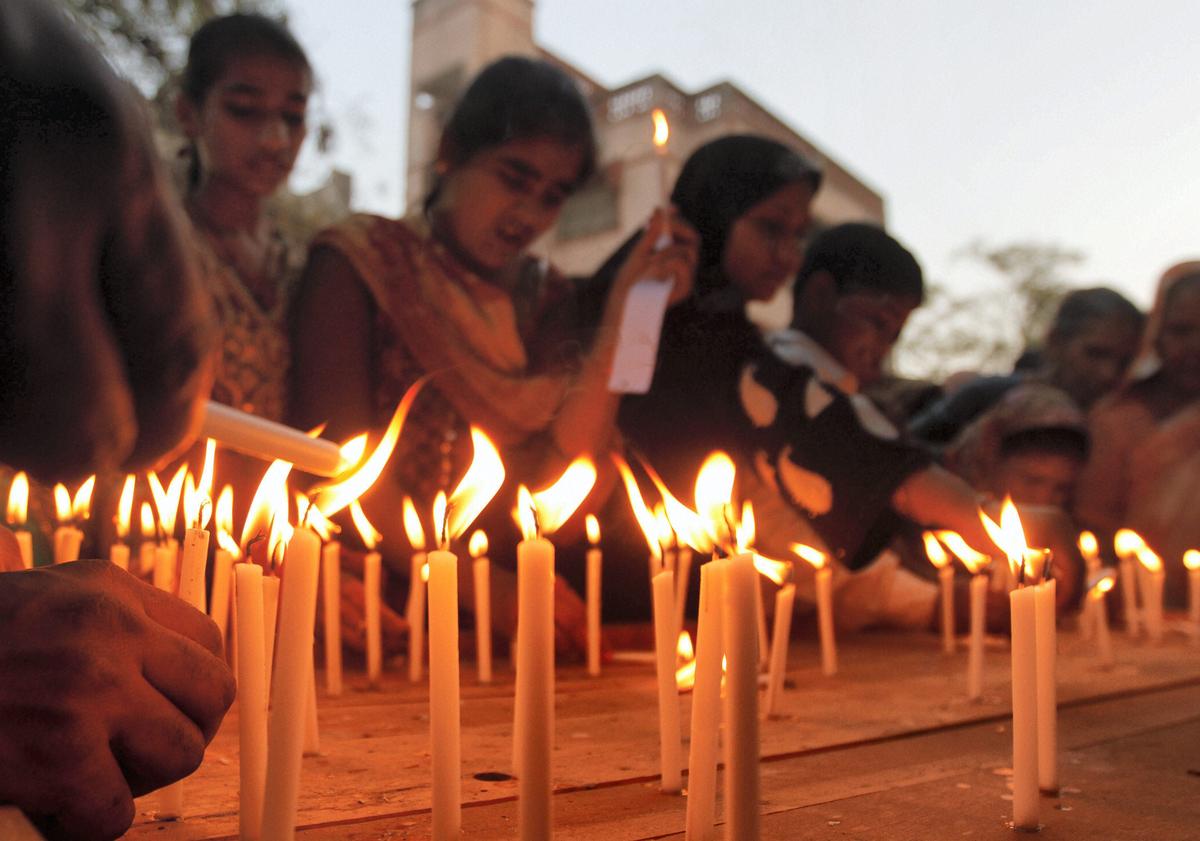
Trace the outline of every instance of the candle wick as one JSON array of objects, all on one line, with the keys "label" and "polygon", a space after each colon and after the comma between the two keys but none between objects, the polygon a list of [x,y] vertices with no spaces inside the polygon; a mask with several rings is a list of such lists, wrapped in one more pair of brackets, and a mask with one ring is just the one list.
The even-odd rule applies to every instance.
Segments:
[{"label": "candle wick", "polygon": [[530,509],[534,525],[535,536],[541,538],[542,532],[539,514],[536,504],[531,504]]},{"label": "candle wick", "polygon": [[242,550],[243,554],[247,559],[249,561],[251,557],[251,550],[254,545],[266,539],[266,535],[260,530],[245,544]]}]

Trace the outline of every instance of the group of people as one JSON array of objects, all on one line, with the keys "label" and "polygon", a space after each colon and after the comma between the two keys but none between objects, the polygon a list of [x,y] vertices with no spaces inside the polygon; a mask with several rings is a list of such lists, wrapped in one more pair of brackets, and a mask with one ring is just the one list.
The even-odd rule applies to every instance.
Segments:
[{"label": "group of people", "polygon": [[[1195,506],[1200,449],[1200,263],[1169,272],[1147,325],[1135,306],[1108,288],[1068,294],[1032,369],[937,387],[940,397],[915,414],[879,408],[888,355],[925,293],[921,268],[909,250],[877,226],[850,222],[819,231],[810,212],[822,171],[797,151],[763,136],[723,136],[694,151],[662,208],[589,278],[567,278],[530,250],[596,168],[598,151],[588,103],[562,69],[534,58],[506,57],[486,67],[467,87],[445,124],[426,201],[401,220],[358,214],[300,243],[288,243],[268,215],[267,200],[285,183],[304,139],[313,72],[302,48],[281,23],[246,13],[210,20],[193,35],[176,107],[190,169],[179,197],[165,183],[129,94],[69,27],[38,0],[19,0],[0,11],[1,92],[19,106],[0,125],[0,255],[6,275],[0,402],[0,459],[46,477],[146,466],[187,444],[203,396],[339,439],[385,426],[405,390],[427,377],[384,475],[362,502],[375,522],[396,521],[405,495],[427,512],[436,493],[453,486],[471,460],[469,425],[481,426],[502,450],[510,485],[544,486],[578,454],[592,454],[601,476],[585,505],[606,523],[606,616],[634,618],[646,605],[644,542],[618,488],[609,452],[633,453],[685,501],[705,455],[723,449],[737,461],[739,495],[755,504],[761,552],[787,558],[793,541],[818,546],[836,560],[839,623],[930,627],[938,596],[911,548],[914,528],[952,528],[979,550],[1000,557],[977,516],[1012,495],[1035,542],[1056,549],[1062,606],[1078,598],[1082,578],[1073,545],[1080,526],[1104,535],[1129,525],[1168,557],[1200,543]],[[112,838],[130,823],[133,796],[194,769],[233,695],[213,627],[191,609],[102,564],[84,562],[0,577],[0,803],[18,803],[55,838]],[[646,394],[616,395],[607,387],[629,291],[645,277],[672,283],[653,379]],[[481,522],[494,539],[493,625],[510,636],[517,620],[508,492]],[[560,653],[583,652],[584,618],[570,524],[564,534],[555,609]],[[795,293],[790,327],[766,334],[746,317],[747,302],[769,300],[790,283]],[[264,465],[227,454],[221,466],[244,506]],[[408,566],[393,542],[388,602],[400,605]],[[80,757],[87,774],[64,773],[63,756]],[[992,621],[1003,628],[1007,598],[998,598]],[[798,570],[800,602],[813,584]],[[210,679],[180,683],[195,668]],[[470,572],[459,581],[470,606]]]}]

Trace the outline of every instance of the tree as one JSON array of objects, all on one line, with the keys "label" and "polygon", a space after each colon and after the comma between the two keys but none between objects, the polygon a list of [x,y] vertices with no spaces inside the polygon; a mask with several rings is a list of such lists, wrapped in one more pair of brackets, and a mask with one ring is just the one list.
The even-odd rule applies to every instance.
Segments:
[{"label": "tree", "polygon": [[937,283],[929,284],[926,303],[914,316],[896,350],[896,367],[903,376],[941,381],[956,371],[969,370],[994,372],[1008,370],[1024,350],[1040,346],[1062,297],[1074,284],[1063,275],[1066,269],[1084,261],[1082,253],[1051,243],[1024,242],[991,247],[978,239],[964,248],[959,255],[987,267],[999,280],[982,294],[964,294]]}]

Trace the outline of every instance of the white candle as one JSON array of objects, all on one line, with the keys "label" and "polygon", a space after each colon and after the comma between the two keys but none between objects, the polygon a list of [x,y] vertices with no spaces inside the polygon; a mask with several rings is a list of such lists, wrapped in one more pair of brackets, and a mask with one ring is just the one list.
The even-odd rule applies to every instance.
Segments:
[{"label": "white candle", "polygon": [[263,596],[265,658],[264,656],[265,678],[268,689],[268,703],[271,699],[270,693],[273,686],[273,676],[274,654],[277,635],[277,619],[279,606],[280,586],[280,578],[274,575],[268,576],[264,575],[262,584]]},{"label": "white candle", "polygon": [[234,558],[230,552],[219,547],[214,554],[214,565],[212,581],[212,599],[210,607],[210,616],[218,627],[223,643],[227,638],[230,612],[232,571]]},{"label": "white candle", "polygon": [[[1191,549],[1185,552],[1183,562],[1188,572],[1189,588],[1188,610],[1189,620],[1196,628],[1200,632],[1200,550]],[[1199,632],[1194,639],[1200,639]]]},{"label": "white candle", "polygon": [[143,540],[139,545],[139,551],[138,574],[141,576],[151,575],[155,566],[157,544],[151,539],[147,540]]},{"label": "white candle", "polygon": [[1149,641],[1156,644],[1161,643],[1164,630],[1163,605],[1165,570],[1161,558],[1148,547],[1142,547],[1138,553],[1138,578],[1142,615]]},{"label": "white candle", "polygon": [[777,715],[783,692],[786,672],[791,623],[796,589],[795,584],[788,582],[777,591],[775,603],[775,615],[770,658],[769,677],[765,704],[767,716]]},{"label": "white candle", "polygon": [[73,526],[64,526],[56,531],[56,545],[60,554],[55,563],[65,563],[74,561],[79,559],[83,537],[83,531]]},{"label": "white candle", "polygon": [[432,836],[435,841],[452,841],[461,835],[461,782],[460,699],[457,556],[448,551],[433,551],[428,554],[429,572],[430,716],[432,764]]},{"label": "white candle", "polygon": [[296,469],[319,476],[333,477],[346,468],[337,445],[330,441],[311,437],[302,431],[210,401],[205,404],[199,437],[214,439],[230,449],[267,461],[280,460],[293,464]]},{"label": "white candle", "polygon": [[686,818],[686,841],[711,841],[715,836],[715,808],[718,736],[721,718],[721,696],[722,660],[724,652],[724,598],[723,573],[725,561],[715,560],[701,566],[696,651],[696,675],[692,695],[692,711],[688,768],[688,788]]},{"label": "white candle", "polygon": [[675,680],[676,635],[674,619],[675,594],[674,577],[671,571],[665,569],[653,577],[652,585],[658,694],[660,749],[660,788],[667,793],[679,793],[682,789],[681,729],[678,691]]},{"label": "white candle", "polygon": [[1059,790],[1057,753],[1056,630],[1056,582],[1052,579],[1035,587],[1037,651],[1037,722],[1038,744],[1038,784],[1042,792],[1055,795]]},{"label": "white candle", "polygon": [[941,596],[941,609],[940,613],[943,649],[944,653],[952,654],[956,651],[955,624],[954,586],[955,576],[953,566],[948,564],[939,568],[938,573]]},{"label": "white candle", "polygon": [[1121,586],[1124,619],[1126,632],[1131,636],[1136,637],[1140,634],[1140,614],[1137,599],[1136,565],[1133,557],[1129,555],[1122,555],[1119,564],[1119,575]]},{"label": "white candle", "polygon": [[236,625],[240,630],[237,639],[238,716],[239,730],[239,824],[241,841],[258,841],[261,830],[267,754],[267,677],[264,616],[263,569],[254,563],[239,563],[235,571],[235,593]]},{"label": "white candle", "polygon": [[313,633],[320,550],[320,537],[307,529],[295,529],[286,549],[284,569],[287,584],[283,588],[278,620],[280,628],[275,654],[268,728],[268,763],[264,794],[263,841],[290,841],[294,836],[304,733],[304,715],[313,649]]},{"label": "white candle", "polygon": [[766,617],[763,590],[763,581],[756,577],[756,586],[754,591],[755,605],[755,615],[757,628],[758,642],[759,665],[760,669],[766,666],[769,653],[769,634]]},{"label": "white candle", "polygon": [[472,566],[474,589],[474,600],[478,679],[481,684],[489,684],[492,680],[492,650],[490,588],[490,561],[487,555],[487,539],[484,531],[478,530],[472,534],[469,543],[469,551],[473,558]]},{"label": "white candle", "polygon": [[760,586],[751,555],[741,554],[730,560],[725,575],[725,604],[724,631],[728,667],[724,711],[725,733],[725,838],[729,841],[745,841],[759,838],[759,752],[757,676],[758,670],[757,637],[754,618],[755,604],[754,590]]},{"label": "white candle", "polygon": [[984,649],[988,584],[988,578],[986,574],[976,574],[971,577],[970,588],[970,633],[968,657],[968,698],[977,700],[982,694]]},{"label": "white candle", "polygon": [[1011,647],[1013,730],[1013,824],[1016,829],[1033,830],[1039,827],[1038,754],[1038,722],[1036,599],[1034,587],[1021,587],[1010,592],[1011,620]]},{"label": "white candle", "polygon": [[318,711],[315,676],[315,664],[311,656],[308,662],[307,696],[305,706],[305,723],[302,752],[303,756],[316,756],[320,754],[320,745]]},{"label": "white candle", "polygon": [[[382,670],[381,588],[381,555],[377,552],[371,551],[365,557],[363,563],[364,612],[368,685],[375,688],[379,687]],[[416,629],[415,625],[410,628],[410,638],[415,639]],[[419,679],[419,675],[412,680]]]},{"label": "white candle", "polygon": [[154,551],[153,585],[158,589],[173,593],[175,591],[176,563],[177,552],[169,543],[164,542],[156,545]]},{"label": "white candle", "polygon": [[23,471],[15,474],[11,482],[6,512],[6,519],[13,527],[13,532],[17,540],[23,568],[31,569],[33,565],[32,543],[31,534],[25,527],[28,515],[29,484],[27,475]]},{"label": "white candle", "polygon": [[832,568],[826,565],[816,571],[815,577],[822,669],[823,675],[830,676],[836,674],[838,668],[832,605]]},{"label": "white candle", "polygon": [[[113,543],[110,547],[110,562],[115,566],[124,570],[129,570],[130,549],[127,544],[118,541]],[[24,549],[22,546],[22,555],[24,560]],[[22,533],[17,533],[19,538]]]},{"label": "white candle", "polygon": [[587,670],[589,675],[598,676],[601,671],[602,583],[602,551],[599,547],[600,533],[598,521],[595,515],[588,514],[585,520],[590,547],[586,555],[586,605],[587,627]]},{"label": "white candle", "polygon": [[678,551],[677,566],[675,577],[676,590],[675,595],[675,634],[676,638],[683,631],[689,586],[690,572],[693,561],[693,550],[687,546],[681,546]]},{"label": "white candle", "polygon": [[22,561],[23,567],[30,570],[33,566],[33,559],[32,536],[30,532],[23,529],[14,531]]},{"label": "white candle", "polygon": [[326,691],[329,696],[336,697],[341,695],[343,686],[340,604],[340,543],[331,540],[322,548],[322,585],[326,678]]},{"label": "white candle", "polygon": [[1088,593],[1088,600],[1094,607],[1095,627],[1099,658],[1101,666],[1107,668],[1114,663],[1107,612],[1106,599],[1107,588],[1096,586]]},{"label": "white candle", "polygon": [[519,620],[517,630],[516,703],[514,729],[520,742],[516,752],[519,787],[519,836],[522,841],[543,841],[552,837],[552,757],[554,726],[554,627],[553,622],[554,550],[549,540],[537,537],[520,541],[517,552]]},{"label": "white candle", "polygon": [[411,563],[408,619],[409,625],[409,653],[408,664],[410,681],[415,682],[422,680],[424,670],[426,610],[426,584],[423,574],[426,562],[426,552],[414,552]]}]

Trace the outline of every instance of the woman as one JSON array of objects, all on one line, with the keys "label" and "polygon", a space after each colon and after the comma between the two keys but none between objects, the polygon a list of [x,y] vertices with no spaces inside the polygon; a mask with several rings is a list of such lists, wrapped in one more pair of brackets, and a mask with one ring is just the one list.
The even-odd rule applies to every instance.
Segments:
[{"label": "woman", "polygon": [[[596,153],[589,108],[570,78],[546,62],[510,56],[486,67],[468,88],[449,119],[439,146],[434,185],[422,213],[400,221],[362,215],[315,237],[293,323],[295,419],[302,424],[327,422],[334,438],[383,425],[408,387],[427,373],[433,375],[414,407],[385,477],[365,501],[379,523],[396,522],[405,493],[426,513],[436,492],[452,488],[472,457],[468,424],[480,425],[501,448],[512,486],[499,495],[486,522],[495,548],[507,546],[515,481],[538,487],[581,453],[603,453],[612,435],[617,399],[606,390],[619,316],[628,287],[644,276],[674,279],[676,300],[688,292],[695,259],[694,233],[660,213],[619,271],[590,347],[581,346],[574,332],[572,292],[562,277],[528,251],[533,242],[554,224],[566,199],[593,172]],[[582,602],[559,581],[556,614],[560,646],[584,650]],[[495,572],[493,622],[502,633],[511,634],[516,624],[511,574]],[[669,227],[674,242],[659,252],[652,245]],[[463,577],[464,604],[471,604],[469,575]]]}]

